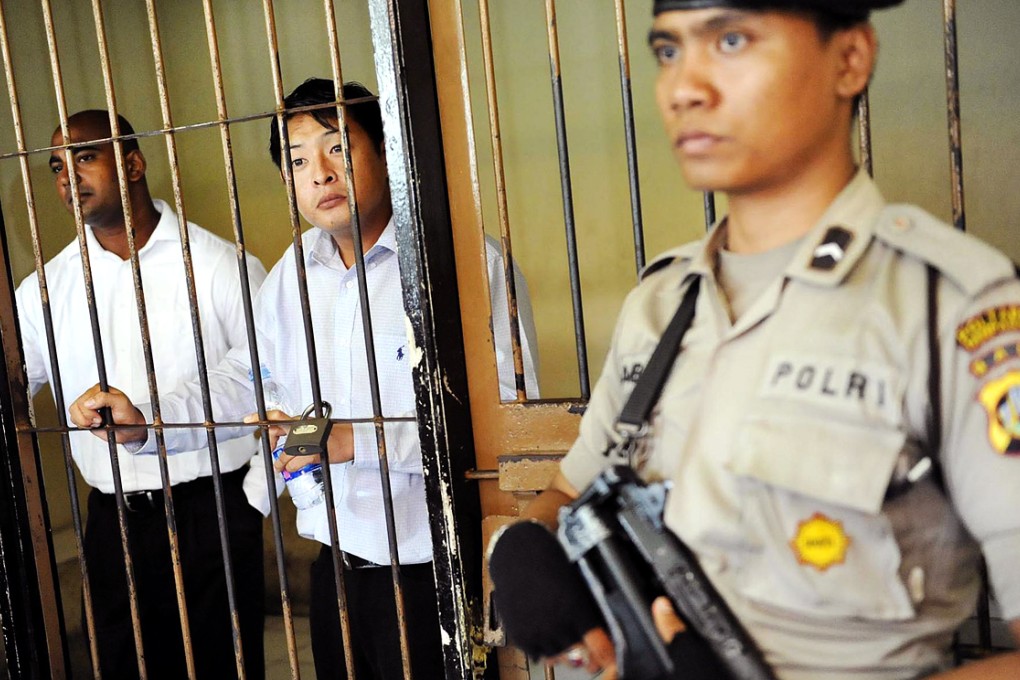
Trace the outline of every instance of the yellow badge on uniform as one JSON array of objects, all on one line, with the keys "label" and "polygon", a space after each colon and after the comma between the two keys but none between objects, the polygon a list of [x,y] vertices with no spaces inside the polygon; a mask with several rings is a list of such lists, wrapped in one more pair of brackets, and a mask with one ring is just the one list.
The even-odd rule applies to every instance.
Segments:
[{"label": "yellow badge on uniform", "polygon": [[978,399],[986,410],[989,422],[989,441],[992,447],[1000,453],[1010,455],[1020,455],[1020,371],[1011,371],[1003,376],[986,384],[979,393]]},{"label": "yellow badge on uniform", "polygon": [[995,348],[994,350],[982,354],[973,360],[970,365],[970,369],[973,374],[978,377],[983,377],[1000,365],[1020,359],[1020,342]]},{"label": "yellow badge on uniform", "polygon": [[957,343],[964,349],[972,352],[996,337],[1006,332],[1020,331],[1020,305],[1005,305],[984,310],[979,314],[967,320],[958,327],[956,335]]},{"label": "yellow badge on uniform", "polygon": [[811,566],[823,572],[831,567],[844,562],[851,540],[844,531],[842,523],[831,519],[820,513],[815,513],[812,517],[800,523],[795,536],[790,544],[800,564]]}]

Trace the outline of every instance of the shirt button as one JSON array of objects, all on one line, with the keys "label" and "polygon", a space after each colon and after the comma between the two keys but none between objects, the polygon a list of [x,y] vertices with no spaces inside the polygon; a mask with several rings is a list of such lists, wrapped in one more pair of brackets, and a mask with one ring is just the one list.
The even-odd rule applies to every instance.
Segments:
[{"label": "shirt button", "polygon": [[349,289],[353,288],[355,283],[353,280],[350,280],[346,282],[345,286],[348,290]]}]

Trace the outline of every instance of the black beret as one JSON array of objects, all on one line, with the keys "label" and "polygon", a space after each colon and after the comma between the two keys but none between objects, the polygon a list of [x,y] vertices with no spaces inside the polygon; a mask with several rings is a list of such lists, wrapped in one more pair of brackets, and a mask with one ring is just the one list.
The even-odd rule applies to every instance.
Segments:
[{"label": "black beret", "polygon": [[820,12],[842,18],[863,20],[867,18],[871,10],[887,8],[901,3],[903,0],[654,0],[653,14],[676,10],[688,10],[721,7],[750,10],[803,10]]}]

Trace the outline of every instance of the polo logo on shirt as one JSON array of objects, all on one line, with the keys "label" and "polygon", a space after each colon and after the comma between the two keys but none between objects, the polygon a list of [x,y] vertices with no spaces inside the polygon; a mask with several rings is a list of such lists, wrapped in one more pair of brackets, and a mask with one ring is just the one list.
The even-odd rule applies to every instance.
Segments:
[{"label": "polo logo on shirt", "polygon": [[958,345],[968,351],[974,351],[989,341],[1002,334],[1014,331],[1020,331],[1020,305],[1006,305],[987,309],[965,321],[958,327],[956,335]]},{"label": "polo logo on shirt", "polygon": [[1014,456],[1020,455],[1020,371],[1011,371],[1005,375],[984,385],[978,394],[978,401],[985,407],[988,418],[988,433],[989,441],[994,450],[1002,454]]},{"label": "polo logo on shirt", "polygon": [[795,355],[779,355],[771,357],[761,391],[762,396],[796,400],[843,410],[851,414],[861,414],[882,415],[882,420],[893,421],[898,412],[895,402],[894,387],[894,373],[891,368],[880,364],[845,357],[820,357],[799,354]]},{"label": "polo logo on shirt", "polygon": [[844,257],[847,249],[854,238],[853,233],[842,227],[830,227],[826,232],[824,238],[814,250],[810,267],[818,270],[829,271],[835,268]]},{"label": "polo logo on shirt", "polygon": [[406,344],[397,348],[396,353],[396,361],[401,361],[405,358],[406,354],[405,350],[406,348]]}]

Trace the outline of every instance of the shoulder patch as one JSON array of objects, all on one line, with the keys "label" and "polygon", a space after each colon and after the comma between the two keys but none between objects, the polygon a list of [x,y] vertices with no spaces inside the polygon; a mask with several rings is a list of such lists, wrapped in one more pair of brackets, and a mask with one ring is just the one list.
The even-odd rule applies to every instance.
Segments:
[{"label": "shoulder patch", "polygon": [[700,249],[701,240],[688,243],[660,254],[654,258],[642,270],[639,275],[639,280],[644,280],[649,276],[667,267],[675,262],[682,262],[691,260]]},{"label": "shoulder patch", "polygon": [[906,205],[890,205],[882,211],[874,234],[878,239],[893,248],[933,266],[948,280],[968,295],[973,296],[995,283],[1016,277],[1018,273],[1016,267],[1004,254],[974,236],[958,231],[917,207]]}]

